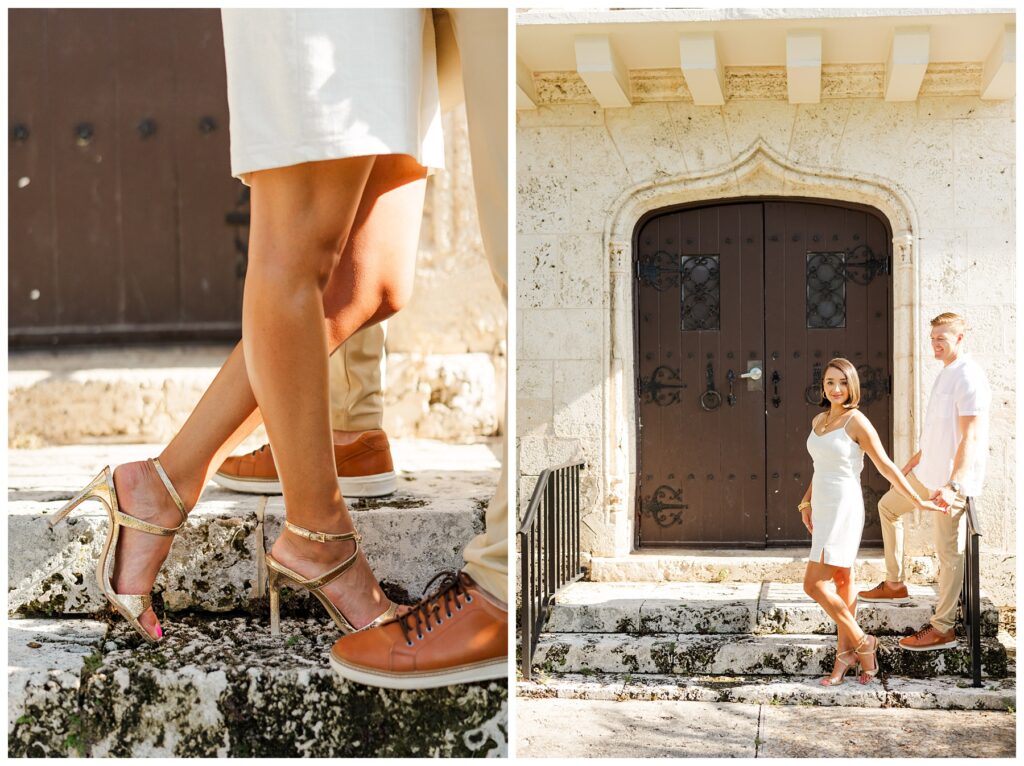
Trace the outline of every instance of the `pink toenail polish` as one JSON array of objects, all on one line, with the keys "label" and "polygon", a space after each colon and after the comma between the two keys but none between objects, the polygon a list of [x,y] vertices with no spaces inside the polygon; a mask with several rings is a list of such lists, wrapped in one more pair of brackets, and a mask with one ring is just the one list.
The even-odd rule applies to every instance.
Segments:
[{"label": "pink toenail polish", "polygon": [[161,638],[163,637],[163,633],[162,629],[160,625],[156,625],[156,633],[157,637]]}]

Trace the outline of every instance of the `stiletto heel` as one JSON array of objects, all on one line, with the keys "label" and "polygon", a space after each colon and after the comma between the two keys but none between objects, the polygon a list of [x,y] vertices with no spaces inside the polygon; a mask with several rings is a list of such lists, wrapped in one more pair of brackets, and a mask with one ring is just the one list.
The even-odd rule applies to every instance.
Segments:
[{"label": "stiletto heel", "polygon": [[355,532],[334,534],[310,531],[286,521],[284,526],[291,532],[301,537],[318,542],[353,540],[356,548],[351,555],[342,562],[318,577],[309,579],[285,566],[272,557],[269,553],[265,554],[271,599],[271,635],[279,635],[280,630],[279,617],[280,588],[284,586],[294,589],[304,589],[316,597],[324,607],[338,628],[345,634],[355,633],[388,621],[397,616],[398,605],[392,602],[384,612],[367,625],[357,629],[347,619],[321,589],[342,575],[356,563],[359,552],[361,537]]},{"label": "stiletto heel", "polygon": [[[869,684],[878,672],[878,664],[877,655],[878,641],[877,637],[871,636],[866,633],[855,649],[857,656],[863,656],[867,655],[873,657],[873,663],[874,667],[870,670],[866,670],[862,661],[860,663],[862,672],[861,676],[858,680],[863,685]],[[870,637],[872,640],[872,648],[868,651],[861,651],[861,648]]]},{"label": "stiletto heel", "polygon": [[842,665],[843,669],[839,676],[835,678],[834,674],[820,680],[820,684],[824,686],[837,686],[843,684],[850,667],[856,664],[856,661],[848,662],[842,658],[849,655],[855,654],[855,649],[850,649],[836,654],[836,662]]},{"label": "stiletto heel", "polygon": [[268,585],[270,597],[270,606],[271,636],[278,636],[280,633],[280,576],[276,570],[270,570],[268,580]]},{"label": "stiletto heel", "polygon": [[151,594],[117,594],[112,583],[112,568],[120,528],[125,527],[160,536],[170,536],[175,534],[187,520],[187,511],[158,459],[154,458],[150,461],[181,514],[182,522],[173,528],[166,528],[131,516],[120,510],[111,469],[108,465],[80,492],[56,512],[49,524],[53,527],[84,502],[91,499],[99,501],[105,508],[110,523],[105,543],[97,561],[96,575],[99,586],[109,602],[129,623],[132,627],[150,643],[158,643],[141,624],[137,618],[152,605]]},{"label": "stiletto heel", "polygon": [[49,522],[49,526],[53,528],[83,502],[89,499],[98,499],[109,511],[111,504],[111,496],[107,488],[113,484],[109,466],[107,466],[82,490],[59,510]]}]

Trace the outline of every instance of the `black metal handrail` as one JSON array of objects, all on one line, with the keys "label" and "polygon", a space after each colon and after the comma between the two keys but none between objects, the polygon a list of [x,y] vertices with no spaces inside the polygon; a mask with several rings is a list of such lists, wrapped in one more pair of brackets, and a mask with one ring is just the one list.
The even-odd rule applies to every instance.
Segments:
[{"label": "black metal handrail", "polygon": [[519,625],[521,636],[521,664],[523,677],[530,680],[532,661],[541,629],[548,615],[554,596],[561,587],[580,578],[583,573],[580,563],[580,474],[586,464],[579,462],[546,469],[540,474],[518,532],[519,547],[521,563]]},{"label": "black metal handrail", "polygon": [[961,597],[965,628],[968,641],[970,661],[970,673],[974,687],[982,686],[981,675],[982,658],[981,637],[982,608],[981,608],[979,563],[980,555],[980,541],[981,534],[973,499],[968,496],[965,507],[967,534],[964,565],[964,584]]}]

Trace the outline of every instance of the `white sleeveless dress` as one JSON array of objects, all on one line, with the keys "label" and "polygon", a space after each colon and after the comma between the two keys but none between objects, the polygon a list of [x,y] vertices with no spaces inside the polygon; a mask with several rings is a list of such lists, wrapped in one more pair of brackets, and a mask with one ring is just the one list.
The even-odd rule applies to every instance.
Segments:
[{"label": "white sleeveless dress", "polygon": [[819,436],[812,428],[806,447],[813,460],[812,503],[812,545],[808,560],[840,567],[852,567],[856,560],[865,520],[865,513],[861,481],[864,452],[846,432],[847,422],[844,427]]},{"label": "white sleeveless dress", "polygon": [[222,20],[226,64],[232,175],[247,183],[250,172],[308,162],[382,154],[408,154],[426,168],[444,168],[444,144],[442,132],[432,12],[422,8],[382,8],[378,9],[223,9]]}]

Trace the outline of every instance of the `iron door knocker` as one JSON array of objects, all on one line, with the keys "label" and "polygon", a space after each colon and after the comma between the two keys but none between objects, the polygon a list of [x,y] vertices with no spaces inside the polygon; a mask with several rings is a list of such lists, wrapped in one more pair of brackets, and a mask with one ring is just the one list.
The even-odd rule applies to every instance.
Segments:
[{"label": "iron door knocker", "polygon": [[813,366],[813,383],[805,389],[805,401],[811,405],[820,405],[823,399],[822,384],[822,375],[823,371],[821,363],[815,363]]},{"label": "iron door knocker", "polygon": [[713,364],[709,362],[707,366],[707,389],[701,395],[699,401],[701,407],[704,411],[711,412],[716,410],[722,405],[722,395],[715,389],[714,380],[714,373]]}]

